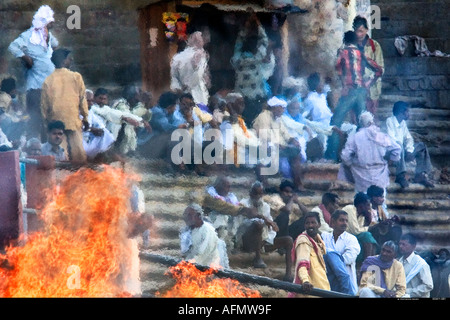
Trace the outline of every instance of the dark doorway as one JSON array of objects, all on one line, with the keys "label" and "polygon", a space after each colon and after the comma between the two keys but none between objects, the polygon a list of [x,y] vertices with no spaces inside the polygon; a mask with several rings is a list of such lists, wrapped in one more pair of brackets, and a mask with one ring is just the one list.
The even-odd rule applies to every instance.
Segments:
[{"label": "dark doorway", "polygon": [[[209,68],[211,75],[211,82],[210,95],[220,90],[234,90],[235,75],[230,60],[234,52],[235,42],[238,34],[249,15],[243,6],[241,11],[227,11],[219,10],[216,6],[205,3],[198,7],[192,7],[184,5],[171,5],[167,1],[149,6],[139,11],[139,27],[141,35],[141,60],[143,84],[146,89],[152,91],[156,99],[163,92],[170,89],[170,60],[175,53],[184,50],[185,42],[169,42],[164,40],[164,32],[161,20],[163,12],[172,10],[189,14],[190,20],[187,31],[189,33],[200,31],[210,39],[205,48],[209,54]],[[278,94],[281,82],[281,75],[282,71],[281,62],[282,43],[280,34],[280,30],[287,17],[282,13],[258,12],[257,15],[263,26],[270,40],[277,62],[274,74],[269,81],[274,94]],[[150,29],[157,33],[158,41],[155,45],[151,43]],[[274,21],[278,22],[275,26]]]}]

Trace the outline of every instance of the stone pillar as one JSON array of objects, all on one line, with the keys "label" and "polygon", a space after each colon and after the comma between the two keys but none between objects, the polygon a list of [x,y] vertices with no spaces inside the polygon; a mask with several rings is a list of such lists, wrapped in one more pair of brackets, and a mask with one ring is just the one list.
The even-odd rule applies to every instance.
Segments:
[{"label": "stone pillar", "polygon": [[7,152],[0,152],[0,217],[0,248],[3,248],[18,238],[23,226],[22,219],[21,188],[19,155],[19,151],[9,151]]}]

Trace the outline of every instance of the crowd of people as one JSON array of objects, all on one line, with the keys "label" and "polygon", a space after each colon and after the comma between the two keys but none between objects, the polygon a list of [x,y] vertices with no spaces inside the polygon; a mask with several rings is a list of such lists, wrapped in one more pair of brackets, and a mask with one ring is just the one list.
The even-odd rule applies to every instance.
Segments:
[{"label": "crowd of people", "polygon": [[[415,182],[433,188],[429,177],[432,167],[425,143],[415,143],[407,127],[409,105],[402,101],[396,102],[386,123],[387,131],[381,132],[377,111],[384,65],[381,46],[367,35],[367,21],[361,17],[355,18],[352,31],[346,31],[336,62],[336,69],[342,84],[341,96],[335,108],[330,108],[327,97],[331,85],[317,72],[304,78],[284,78],[281,92],[274,95],[267,81],[274,72],[275,62],[269,39],[256,15],[252,14],[237,38],[231,63],[236,75],[235,88],[210,93],[211,78],[208,69],[208,57],[201,31],[191,33],[184,50],[176,54],[172,60],[170,89],[159,96],[155,105],[152,94],[133,84],[124,87],[120,98],[112,100],[109,90],[102,88],[86,88],[82,74],[69,70],[73,61],[69,50],[58,47],[58,41],[50,31],[54,19],[51,8],[43,5],[35,14],[32,27],[11,43],[9,51],[23,62],[26,72],[26,103],[20,103],[14,78],[6,78],[1,82],[0,107],[0,151],[20,150],[24,156],[51,155],[58,161],[107,163],[132,157],[165,159],[175,170],[203,175],[216,174],[211,169],[223,164],[254,169],[256,181],[251,187],[247,198],[239,200],[231,191],[230,181],[222,175],[206,189],[204,203],[188,205],[183,215],[187,227],[180,233],[181,251],[185,257],[207,265],[214,264],[229,267],[228,254],[236,249],[255,253],[254,268],[266,268],[260,252],[277,251],[285,255],[286,267],[285,280],[302,284],[306,294],[314,287],[363,296],[402,297],[429,297],[433,287],[432,269],[414,250],[416,242],[412,234],[403,234],[397,217],[389,215],[384,200],[389,182],[389,166],[395,166],[397,183],[403,188],[408,188],[405,163],[416,160]],[[302,181],[302,171],[308,161],[340,162],[339,179],[355,184],[355,202],[340,209],[338,194],[325,193],[319,206],[309,209],[299,200],[298,195],[309,195]],[[267,197],[270,186],[265,169],[274,166],[284,180],[275,193]],[[188,134],[192,148],[179,152],[173,137],[179,128]],[[213,151],[215,163],[195,159],[195,148]],[[208,129],[221,133],[222,141],[206,140]],[[277,133],[268,138],[267,131]],[[258,148],[259,152],[251,153],[252,148]]]}]

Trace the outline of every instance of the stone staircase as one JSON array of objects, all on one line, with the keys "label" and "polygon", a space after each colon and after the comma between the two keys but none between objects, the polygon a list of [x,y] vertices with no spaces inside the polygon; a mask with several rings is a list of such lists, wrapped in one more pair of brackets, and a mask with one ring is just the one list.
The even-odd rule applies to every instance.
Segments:
[{"label": "stone staircase", "polygon": [[[182,213],[189,202],[201,199],[205,187],[215,180],[215,175],[204,177],[194,175],[164,174],[160,172],[171,172],[168,164],[161,161],[150,161],[133,159],[127,168],[139,174],[142,179],[140,183],[145,195],[147,213],[154,214],[155,222],[151,231],[149,247],[141,247],[142,252],[149,252],[181,258],[178,236],[180,228],[184,225]],[[450,184],[436,184],[435,189],[429,189],[417,184],[411,184],[406,193],[393,183],[394,176],[392,176],[392,182],[388,190],[387,204],[390,214],[396,214],[401,218],[403,231],[415,233],[421,239],[417,250],[434,250],[449,246],[450,226]],[[320,203],[322,194],[328,189],[340,195],[343,206],[352,202],[354,194],[353,185],[337,182],[336,178],[339,164],[310,163],[305,165],[304,183],[307,188],[315,192],[314,196],[300,197],[304,204],[311,209]],[[263,254],[263,258],[269,268],[264,269],[256,269],[252,267],[253,254],[241,253],[229,254],[230,269],[281,280],[285,271],[284,257],[276,252]],[[172,279],[164,274],[168,267],[160,264],[141,260],[141,278],[145,296],[154,296],[157,291],[164,291],[174,284]],[[232,184],[232,191],[241,199],[248,196],[248,190],[256,178],[252,170],[229,168],[219,173],[227,174]],[[286,291],[256,285],[253,289],[259,290],[264,297],[286,297]],[[275,188],[279,183],[281,178],[273,178],[268,180]]]}]

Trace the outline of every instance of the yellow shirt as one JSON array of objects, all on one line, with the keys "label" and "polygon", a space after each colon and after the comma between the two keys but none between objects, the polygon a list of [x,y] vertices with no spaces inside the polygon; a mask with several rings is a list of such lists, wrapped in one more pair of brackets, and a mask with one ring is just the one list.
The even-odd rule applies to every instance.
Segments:
[{"label": "yellow shirt", "polygon": [[[309,282],[316,288],[327,290],[330,290],[330,285],[326,273],[326,268],[323,256],[326,252],[325,245],[323,241],[318,234],[314,240],[319,252],[317,254],[314,248],[313,244],[307,236],[303,233],[297,239],[295,243],[296,260],[295,263],[296,270],[300,283]],[[301,297],[305,295],[297,295]],[[309,268],[306,266],[309,265]]]},{"label": "yellow shirt", "polygon": [[86,120],[88,116],[88,108],[85,96],[85,85],[81,74],[69,70],[65,68],[58,68],[51,75],[47,77],[42,86],[41,111],[44,121],[49,122],[53,120],[59,120],[64,122],[66,130],[81,131],[82,123],[80,119],[80,115]]},{"label": "yellow shirt", "polygon": [[[402,264],[398,261],[394,259],[392,266],[388,269],[382,270],[383,274],[384,272],[386,286],[388,290],[396,291],[396,297],[401,297],[405,295],[406,291],[406,283],[405,272]],[[377,283],[376,272],[367,271],[362,274],[359,288],[360,290],[366,287],[372,290],[376,294],[380,295],[386,290],[376,285]]]},{"label": "yellow shirt", "polygon": [[[371,38],[373,42],[375,50],[374,50],[369,40],[364,47],[364,52],[365,56],[373,60],[382,68],[384,74],[384,61],[382,49],[379,43]],[[378,100],[380,97],[382,88],[381,77],[377,79],[376,83],[371,86],[369,95],[372,100]],[[365,68],[364,79],[366,80],[374,77],[374,73],[371,69]]]},{"label": "yellow shirt", "polygon": [[363,232],[367,232],[369,227],[364,225],[365,220],[364,216],[358,216],[357,214],[357,210],[355,206],[350,204],[341,209],[346,212],[347,212],[348,216],[348,223],[347,232],[348,232],[356,236],[357,235]]}]

